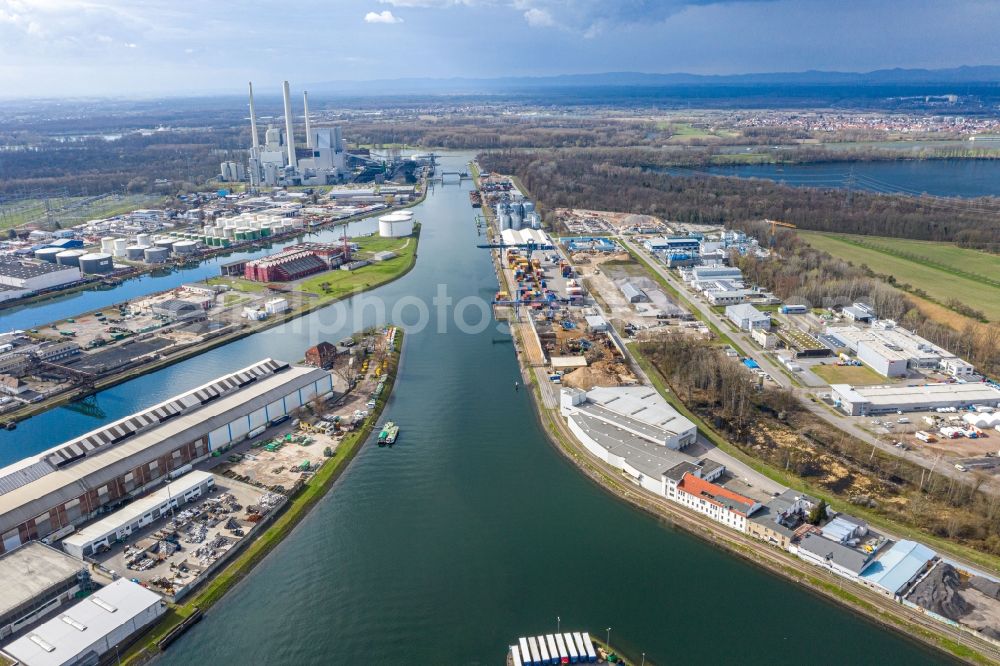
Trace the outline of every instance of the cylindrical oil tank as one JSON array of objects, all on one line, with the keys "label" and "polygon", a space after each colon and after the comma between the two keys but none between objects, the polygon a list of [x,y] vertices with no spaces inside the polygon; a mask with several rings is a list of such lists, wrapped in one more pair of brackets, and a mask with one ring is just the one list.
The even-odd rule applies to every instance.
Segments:
[{"label": "cylindrical oil tank", "polygon": [[88,254],[84,251],[80,250],[66,250],[56,254],[56,263],[68,266],[79,266],[79,258],[83,255]]},{"label": "cylindrical oil tank", "polygon": [[147,247],[144,251],[144,261],[147,263],[154,264],[165,263],[168,258],[170,250],[168,248],[156,246],[157,247]]},{"label": "cylindrical oil tank", "polygon": [[136,236],[135,245],[148,247],[152,245],[151,235],[145,233],[141,233]]},{"label": "cylindrical oil tank", "polygon": [[102,274],[111,272],[114,269],[112,255],[104,252],[98,253],[88,253],[79,257],[79,266],[82,272],[86,274]]},{"label": "cylindrical oil tank", "polygon": [[101,253],[109,253],[113,252],[115,238],[108,236],[101,238],[100,244],[101,242]]},{"label": "cylindrical oil tank", "polygon": [[128,244],[126,238],[116,238],[113,243],[113,255],[116,257],[124,257],[126,253],[126,249]]},{"label": "cylindrical oil tank", "polygon": [[194,253],[197,249],[198,242],[191,240],[180,240],[173,244],[173,252],[178,255],[189,255]]},{"label": "cylindrical oil tank", "polygon": [[126,248],[126,259],[133,261],[142,261],[144,258],[144,252],[147,247],[140,245],[131,245]]},{"label": "cylindrical oil tank", "polygon": [[224,238],[229,240],[233,240],[235,238],[236,228],[228,226],[224,230]]},{"label": "cylindrical oil tank", "polygon": [[398,214],[389,214],[379,218],[379,235],[382,237],[401,237],[410,235],[413,231],[413,223],[412,218],[396,215]]},{"label": "cylindrical oil tank", "polygon": [[47,247],[36,250],[34,253],[35,258],[52,263],[57,263],[57,255],[64,251],[60,248]]},{"label": "cylindrical oil tank", "polygon": [[159,237],[153,242],[156,247],[164,248],[168,250],[168,253],[172,249],[175,239],[168,237]]}]

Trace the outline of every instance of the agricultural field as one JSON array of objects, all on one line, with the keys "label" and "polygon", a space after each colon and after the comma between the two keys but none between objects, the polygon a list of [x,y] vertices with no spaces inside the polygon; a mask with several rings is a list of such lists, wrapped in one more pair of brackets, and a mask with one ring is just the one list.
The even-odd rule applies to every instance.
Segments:
[{"label": "agricultural field", "polygon": [[811,371],[829,384],[876,385],[890,383],[888,380],[866,366],[839,366],[832,364],[817,365],[810,367]]},{"label": "agricultural field", "polygon": [[953,244],[880,237],[858,236],[812,232],[798,232],[801,237],[814,247],[856,264],[864,264],[881,274],[892,275],[897,281],[925,291],[930,298],[942,304],[947,304],[950,299],[957,298],[970,307],[983,312],[989,321],[1000,321],[1000,256],[957,247]]}]

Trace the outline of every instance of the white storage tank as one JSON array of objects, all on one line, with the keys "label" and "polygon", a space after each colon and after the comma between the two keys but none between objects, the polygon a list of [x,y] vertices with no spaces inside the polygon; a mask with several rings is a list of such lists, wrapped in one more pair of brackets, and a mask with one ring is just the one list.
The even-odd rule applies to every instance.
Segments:
[{"label": "white storage tank", "polygon": [[165,263],[168,258],[170,250],[164,247],[149,247],[144,250],[144,259],[146,263],[155,264]]},{"label": "white storage tank", "polygon": [[150,234],[142,233],[136,236],[135,243],[136,245],[141,246],[148,247],[152,245],[151,238]]},{"label": "white storage tank", "polygon": [[397,213],[392,213],[379,218],[379,235],[382,237],[389,237],[391,238],[407,236],[413,234],[413,221],[411,216],[404,216]]},{"label": "white storage tank", "polygon": [[140,245],[131,245],[126,248],[126,259],[133,261],[142,261],[144,258],[144,252],[147,247]]},{"label": "white storage tank", "polygon": [[109,253],[113,252],[114,248],[114,244],[115,238],[108,236],[101,238],[100,244],[101,242],[101,253]]},{"label": "white storage tank", "polygon": [[113,255],[116,257],[124,257],[126,253],[126,249],[128,244],[126,238],[116,238],[113,243]]},{"label": "white storage tank", "polygon": [[34,254],[35,258],[52,263],[57,263],[57,256],[64,251],[61,248],[47,247],[35,251]]},{"label": "white storage tank", "polygon": [[167,237],[160,237],[153,242],[156,247],[164,248],[168,250],[171,250],[175,242],[175,239]]},{"label": "white storage tank", "polygon": [[57,264],[68,266],[79,266],[79,258],[88,252],[81,250],[66,250],[58,253],[55,258]]},{"label": "white storage tank", "polygon": [[114,269],[112,255],[108,253],[101,252],[99,253],[88,253],[79,257],[79,266],[82,272],[86,274],[102,274],[111,272]]},{"label": "white storage tank", "polygon": [[192,240],[180,240],[173,244],[173,252],[178,255],[189,255],[196,252],[198,243]]}]

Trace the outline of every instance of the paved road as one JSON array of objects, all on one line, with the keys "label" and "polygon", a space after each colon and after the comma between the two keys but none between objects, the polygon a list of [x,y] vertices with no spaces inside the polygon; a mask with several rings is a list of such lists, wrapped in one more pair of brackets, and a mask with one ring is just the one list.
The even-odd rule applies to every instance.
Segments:
[{"label": "paved road", "polygon": [[[711,322],[730,337],[740,353],[753,359],[781,386],[792,391],[800,400],[806,409],[815,416],[829,423],[838,429],[893,456],[905,459],[943,476],[961,481],[970,481],[970,474],[955,469],[952,463],[939,464],[913,452],[901,450],[893,445],[894,440],[891,435],[883,439],[866,430],[853,418],[838,414],[819,402],[812,392],[794,385],[785,373],[750,337],[746,332],[733,332],[726,320],[712,309],[710,305],[694,295],[683,282],[674,276],[643,248],[625,237],[618,237],[622,243],[646,260],[656,273],[688,300],[704,320]],[[991,478],[980,487],[985,491],[1000,495],[1000,480]]]}]

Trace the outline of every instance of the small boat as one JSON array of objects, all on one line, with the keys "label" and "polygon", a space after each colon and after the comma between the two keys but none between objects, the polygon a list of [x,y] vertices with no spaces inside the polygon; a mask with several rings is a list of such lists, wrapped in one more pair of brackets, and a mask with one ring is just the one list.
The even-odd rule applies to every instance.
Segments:
[{"label": "small boat", "polygon": [[387,445],[392,446],[396,440],[398,436],[399,432],[399,427],[393,423],[389,422],[391,423],[386,424],[387,433],[386,442]]},{"label": "small boat", "polygon": [[11,431],[15,430],[17,427],[17,422],[12,420],[5,423],[4,426],[6,430]]},{"label": "small boat", "polygon": [[389,439],[391,433],[393,442],[398,429],[393,422],[389,421],[383,425],[378,437],[377,442],[378,446],[385,446],[392,443]]}]

